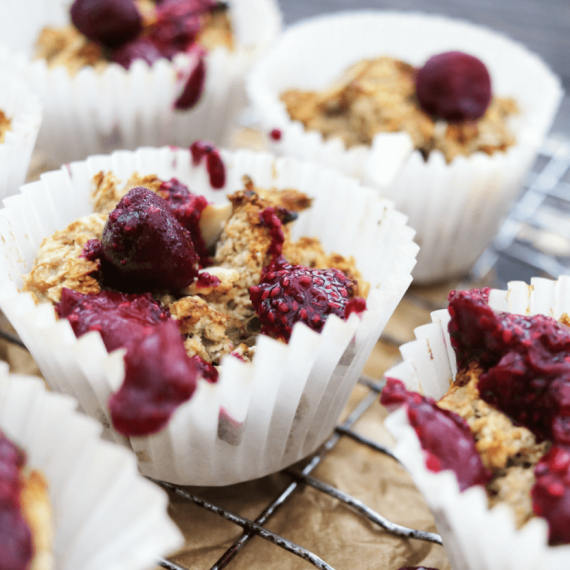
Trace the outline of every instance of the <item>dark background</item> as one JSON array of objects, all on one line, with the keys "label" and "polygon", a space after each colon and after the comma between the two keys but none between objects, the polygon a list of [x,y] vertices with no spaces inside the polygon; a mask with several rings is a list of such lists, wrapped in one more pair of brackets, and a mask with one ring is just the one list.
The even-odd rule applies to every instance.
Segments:
[{"label": "dark background", "polygon": [[290,25],[302,19],[319,15],[324,13],[356,9],[383,9],[424,12],[468,20],[474,23],[493,28],[524,44],[531,50],[540,55],[561,78],[566,94],[552,128],[552,132],[564,134],[570,137],[570,40],[570,0],[375,0],[279,0],[284,15],[285,25]]}]

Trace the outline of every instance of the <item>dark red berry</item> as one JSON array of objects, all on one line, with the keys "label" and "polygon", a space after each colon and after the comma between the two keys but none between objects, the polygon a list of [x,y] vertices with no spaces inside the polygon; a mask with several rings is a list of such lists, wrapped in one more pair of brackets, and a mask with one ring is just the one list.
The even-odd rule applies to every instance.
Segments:
[{"label": "dark red berry", "polygon": [[195,364],[186,354],[182,338],[176,324],[172,319],[152,327],[147,333],[137,337],[130,342],[124,359],[125,365],[125,378],[121,387],[109,400],[109,407],[114,428],[120,433],[126,436],[143,436],[155,433],[162,429],[178,406],[188,400],[193,394],[196,387],[198,374]]},{"label": "dark red berry", "polygon": [[164,57],[161,53],[149,38],[145,37],[141,37],[127,43],[112,52],[112,58],[113,61],[128,69],[135,60],[142,60],[151,65],[156,61]]},{"label": "dark red berry", "polygon": [[201,162],[204,157],[206,158],[206,163],[210,184],[213,189],[220,189],[224,187],[226,178],[225,166],[218,150],[213,144],[207,141],[200,140],[195,142],[190,146],[190,150],[192,157],[192,161],[195,167]]},{"label": "dark red berry", "polygon": [[200,273],[195,285],[197,289],[207,289],[218,286],[220,282],[219,278],[214,275],[211,275],[207,272]]},{"label": "dark red berry", "polygon": [[168,181],[163,181],[157,193],[168,202],[174,215],[181,225],[188,230],[191,236],[194,247],[199,257],[201,268],[209,265],[210,260],[205,242],[202,235],[199,225],[202,212],[207,207],[208,203],[207,199],[203,196],[194,194],[189,191],[188,187],[175,178],[173,178]]},{"label": "dark red berry", "polygon": [[421,108],[430,115],[452,122],[461,122],[480,118],[485,112],[491,100],[491,80],[487,68],[480,60],[475,57],[461,52],[453,51],[433,56],[417,71],[416,82],[416,91]]},{"label": "dark red berry", "polygon": [[282,131],[279,129],[274,129],[270,131],[270,138],[274,140],[275,141],[280,141],[282,137]]},{"label": "dark red berry", "polygon": [[206,65],[205,58],[206,52],[200,48],[195,62],[195,66],[191,72],[186,82],[182,92],[175,103],[175,108],[179,110],[188,110],[193,108],[199,101],[204,89],[206,74]]},{"label": "dark red berry", "polygon": [[346,306],[354,291],[354,282],[349,279],[338,269],[311,269],[301,266],[291,266],[285,262],[269,267],[259,284],[250,288],[250,298],[254,308],[260,319],[262,326],[261,332],[288,342],[294,323],[301,321],[317,332],[321,331],[329,314],[334,314],[344,319]]},{"label": "dark red berry", "polygon": [[142,18],[133,0],[75,0],[70,11],[72,21],[76,28],[89,39],[110,48],[116,48],[136,38],[142,31]]},{"label": "dark red berry", "polygon": [[535,469],[536,482],[531,491],[534,512],[547,520],[549,527],[549,544],[570,544],[570,447],[554,445],[541,459]]},{"label": "dark red berry", "polygon": [[56,306],[57,315],[61,318],[67,318],[70,323],[75,334],[78,338],[90,331],[99,331],[106,348],[110,352],[118,348],[126,347],[130,340],[151,329],[156,325],[169,319],[169,315],[152,297],[149,293],[141,294],[126,294],[104,290],[96,294],[82,294],[67,288],[63,288],[61,300]]},{"label": "dark red berry", "polygon": [[488,304],[485,296],[476,290],[455,292],[450,295],[449,311],[451,316],[449,331],[452,345],[456,351],[459,368],[465,368],[473,361],[484,369],[479,378],[478,387],[481,398],[510,417],[514,422],[530,429],[539,439],[550,439],[559,444],[570,445],[570,329],[552,318],[543,315],[527,316],[493,311]]},{"label": "dark red berry", "polygon": [[388,378],[381,395],[381,403],[389,409],[393,409],[405,404],[409,421],[417,435],[425,454],[425,462],[428,469],[435,472],[450,469],[455,472],[460,489],[463,490],[474,485],[484,485],[489,481],[492,475],[482,464],[481,458],[476,449],[474,439],[467,423],[458,414],[438,408],[434,399],[424,397],[419,394],[407,390],[402,382],[393,378]]},{"label": "dark red berry", "polygon": [[150,291],[162,289],[175,290],[182,289],[191,283],[198,275],[198,260],[190,234],[176,219],[168,202],[153,192],[143,187],[137,187],[128,192],[109,216],[103,232],[102,242],[106,264],[103,264],[103,273],[106,280],[116,288],[123,291]]}]

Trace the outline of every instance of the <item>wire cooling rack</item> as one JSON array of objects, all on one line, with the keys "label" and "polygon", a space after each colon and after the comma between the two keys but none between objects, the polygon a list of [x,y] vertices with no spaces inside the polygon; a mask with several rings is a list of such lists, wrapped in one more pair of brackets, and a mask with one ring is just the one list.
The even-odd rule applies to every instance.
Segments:
[{"label": "wire cooling rack", "polygon": [[[509,280],[518,279],[528,281],[533,276],[555,277],[570,272],[570,140],[555,136],[548,139],[525,183],[515,207],[503,224],[493,245],[483,254],[470,275],[459,285],[462,289],[473,283],[504,287]],[[357,499],[310,475],[342,438],[347,438],[376,452],[394,458],[388,449],[354,431],[355,424],[378,398],[384,382],[361,377],[359,383],[367,389],[366,394],[345,421],[336,427],[334,433],[316,453],[307,459],[303,468],[288,468],[282,472],[291,481],[265,508],[255,520],[250,520],[206,500],[182,487],[159,481],[154,482],[178,496],[241,527],[243,532],[210,569],[215,570],[226,568],[256,535],[297,556],[319,569],[334,570],[331,566],[312,552],[269,530],[266,525],[272,517],[298,490],[307,485],[334,498],[383,529],[399,537],[443,544],[438,534],[407,528],[390,521]],[[443,307],[419,289],[406,293],[405,301],[418,309],[431,311]],[[21,340],[0,327],[0,337],[12,344],[25,348]],[[157,564],[169,570],[188,570],[171,560],[160,559]],[[397,347],[405,341],[384,333],[382,341]]]}]

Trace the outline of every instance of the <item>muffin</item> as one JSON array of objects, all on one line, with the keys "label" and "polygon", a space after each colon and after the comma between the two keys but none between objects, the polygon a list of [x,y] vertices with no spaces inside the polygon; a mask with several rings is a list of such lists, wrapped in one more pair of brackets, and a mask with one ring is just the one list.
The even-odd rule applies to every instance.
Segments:
[{"label": "muffin", "polygon": [[[41,379],[9,374],[7,366],[3,365],[0,372],[1,430],[2,463],[3,517],[10,517],[11,524],[4,528],[0,542],[3,563],[12,562],[11,568],[29,568],[36,570],[83,568],[98,568],[116,564],[135,570],[150,567],[158,557],[169,553],[183,543],[181,534],[166,514],[167,496],[161,489],[143,479],[136,471],[136,465],[130,452],[99,440],[101,428],[96,422],[76,412],[76,403],[69,398],[46,392]],[[22,556],[16,560],[8,558],[17,554]],[[14,540],[22,548],[13,548]]]},{"label": "muffin", "polygon": [[[432,313],[433,323],[417,331],[418,340],[403,347],[404,362],[386,373],[388,390],[382,399],[391,407],[405,391],[399,380],[409,389],[428,396],[411,396],[422,410],[410,421],[404,405],[387,419],[387,426],[397,439],[396,454],[408,469],[430,506],[454,568],[549,568],[566,564],[570,553],[565,502],[564,463],[565,452],[563,402],[563,356],[569,333],[566,300],[569,283],[566,277],[555,282],[543,279],[532,279],[530,287],[520,282],[509,283],[509,291],[486,290],[456,293],[450,297],[450,309]],[[432,422],[448,423],[448,434],[454,430],[453,442],[434,436],[433,429],[417,418],[425,413],[429,414]]]},{"label": "muffin", "polygon": [[38,98],[28,86],[16,76],[8,70],[4,68],[2,84],[0,88],[0,200],[17,192],[19,186],[25,182],[32,153],[42,118],[42,107]]},{"label": "muffin", "polygon": [[[13,7],[0,26],[4,46],[0,60],[13,67],[27,79],[40,97],[44,106],[44,122],[38,138],[38,146],[55,165],[120,148],[134,149],[142,145],[187,145],[196,138],[205,138],[222,144],[231,129],[233,122],[245,106],[244,74],[279,32],[281,16],[274,0],[232,1],[215,12],[224,18],[230,29],[207,34],[198,17],[198,32],[184,18],[178,18],[178,10],[188,5],[190,10],[199,5],[214,6],[213,2],[201,2],[169,0],[160,4],[165,25],[159,29],[164,49],[153,48],[152,57],[145,50],[136,47],[127,53],[128,42],[113,50],[99,41],[90,41],[70,25],[70,2],[28,0]],[[146,22],[158,20],[153,2],[142,0],[135,9],[144,14],[144,28],[135,39],[146,41],[151,29]],[[200,42],[163,38],[165,26],[169,33],[183,28],[190,40],[197,35]],[[203,81],[203,89],[191,89],[190,81],[197,88]]]},{"label": "muffin", "polygon": [[[371,11],[339,14],[308,20],[289,29],[255,67],[248,79],[248,93],[272,150],[279,153],[312,158],[357,177],[374,186],[408,215],[421,249],[413,278],[425,283],[466,273],[492,238],[515,195],[551,123],[562,94],[560,82],[538,58],[518,44],[494,32],[463,22],[429,15]],[[489,72],[493,99],[484,116],[458,124],[453,113],[436,120],[430,102],[419,107],[414,83],[418,72],[432,57],[457,51],[481,61]],[[338,42],[340,36],[351,41]]]},{"label": "muffin", "polygon": [[[34,184],[51,204],[42,208],[42,225],[31,233],[19,231],[27,224],[16,212],[16,204],[6,233],[14,236],[1,256],[10,277],[6,279],[2,306],[55,390],[77,394],[83,409],[104,423],[108,436],[134,448],[143,474],[181,484],[223,485],[251,479],[282,469],[316,449],[332,430],[376,340],[410,282],[417,246],[411,241],[413,233],[405,224],[405,217],[372,190],[361,187],[356,181],[309,163],[274,158],[268,153],[216,151],[211,148],[197,164],[188,149],[141,149],[136,152],[118,152],[109,157],[94,157],[53,174],[58,183]],[[113,428],[107,400],[118,391],[129,367],[129,348],[108,353],[99,333],[90,332],[76,339],[68,320],[57,320],[51,302],[35,304],[30,294],[17,289],[38,289],[23,277],[33,269],[33,262],[44,238],[56,237],[78,217],[95,217],[89,200],[93,176],[109,172],[120,181],[120,194],[128,189],[123,185],[137,172],[137,186],[143,177],[148,187],[153,180],[172,182],[173,178],[218,207],[217,212],[227,209],[227,196],[232,196],[234,215],[218,222],[216,268],[184,256],[187,265],[201,273],[184,294],[151,284],[156,299],[168,306],[184,335],[187,354],[199,357],[211,366],[203,367],[195,386],[187,386],[187,400],[181,401],[159,432],[144,436],[125,437]],[[283,234],[291,234],[282,251],[295,270],[339,266],[336,275],[353,271],[363,292],[357,295],[347,281],[344,293],[338,288],[338,295],[361,296],[369,285],[365,311],[362,305],[331,314],[314,326],[313,315],[307,308],[305,318],[273,332],[251,309],[256,286],[261,302],[269,297],[261,287],[276,288],[276,277],[285,291],[281,301],[296,311],[282,266],[263,270],[263,260],[272,257],[282,215]],[[224,168],[225,182],[221,188],[207,157],[217,153]],[[100,232],[85,235],[74,246],[92,262],[84,246]],[[281,205],[260,208],[259,200],[282,195]],[[301,210],[295,223],[286,223],[297,204]],[[136,269],[133,288],[148,277]],[[280,319],[287,312],[271,307],[266,312]],[[123,209],[135,200],[130,192],[121,199]],[[43,252],[61,250],[46,239]],[[113,214],[108,219],[128,220],[127,214]],[[290,279],[300,283],[308,277],[297,273]],[[346,190],[353,194],[348,208],[344,198]],[[83,279],[86,294],[95,283]],[[93,265],[75,276],[93,274]],[[121,243],[122,238],[110,238],[110,244]],[[42,324],[36,318],[44,314],[48,320]],[[215,383],[208,373],[215,367]],[[248,340],[250,326],[257,332]],[[254,220],[244,226],[243,217]]]}]

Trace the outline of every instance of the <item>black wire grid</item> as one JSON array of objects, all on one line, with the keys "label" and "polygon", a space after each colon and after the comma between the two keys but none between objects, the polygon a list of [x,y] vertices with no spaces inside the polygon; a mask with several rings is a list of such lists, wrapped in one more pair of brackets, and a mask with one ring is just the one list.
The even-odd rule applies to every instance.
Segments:
[{"label": "black wire grid", "polygon": [[[497,238],[476,264],[469,278],[460,284],[460,288],[468,287],[473,281],[503,288],[509,280],[518,279],[528,281],[533,276],[557,277],[570,271],[570,150],[570,140],[553,137],[547,140],[527,178],[515,207],[503,224]],[[399,537],[426,541],[441,545],[441,538],[438,534],[407,528],[390,521],[357,499],[310,475],[342,438],[348,438],[377,452],[396,459],[387,448],[355,432],[352,428],[378,398],[384,383],[361,376],[359,383],[369,390],[346,420],[335,428],[334,433],[308,461],[302,469],[294,467],[282,471],[292,481],[263,511],[255,520],[250,520],[205,500],[181,487],[160,481],[153,481],[176,495],[224,518],[242,528],[243,532],[211,568],[215,570],[225,569],[254,536],[258,536],[298,556],[320,570],[335,570],[314,553],[272,532],[264,526],[279,508],[300,488],[307,485],[336,499],[385,530]],[[421,309],[437,310],[444,307],[433,303],[416,291],[406,293],[406,300]],[[0,328],[0,338],[23,348],[23,343],[10,333]],[[188,570],[173,561],[162,559],[157,563],[168,570]],[[402,342],[388,335],[383,335],[381,340],[393,346],[399,346]]]}]

